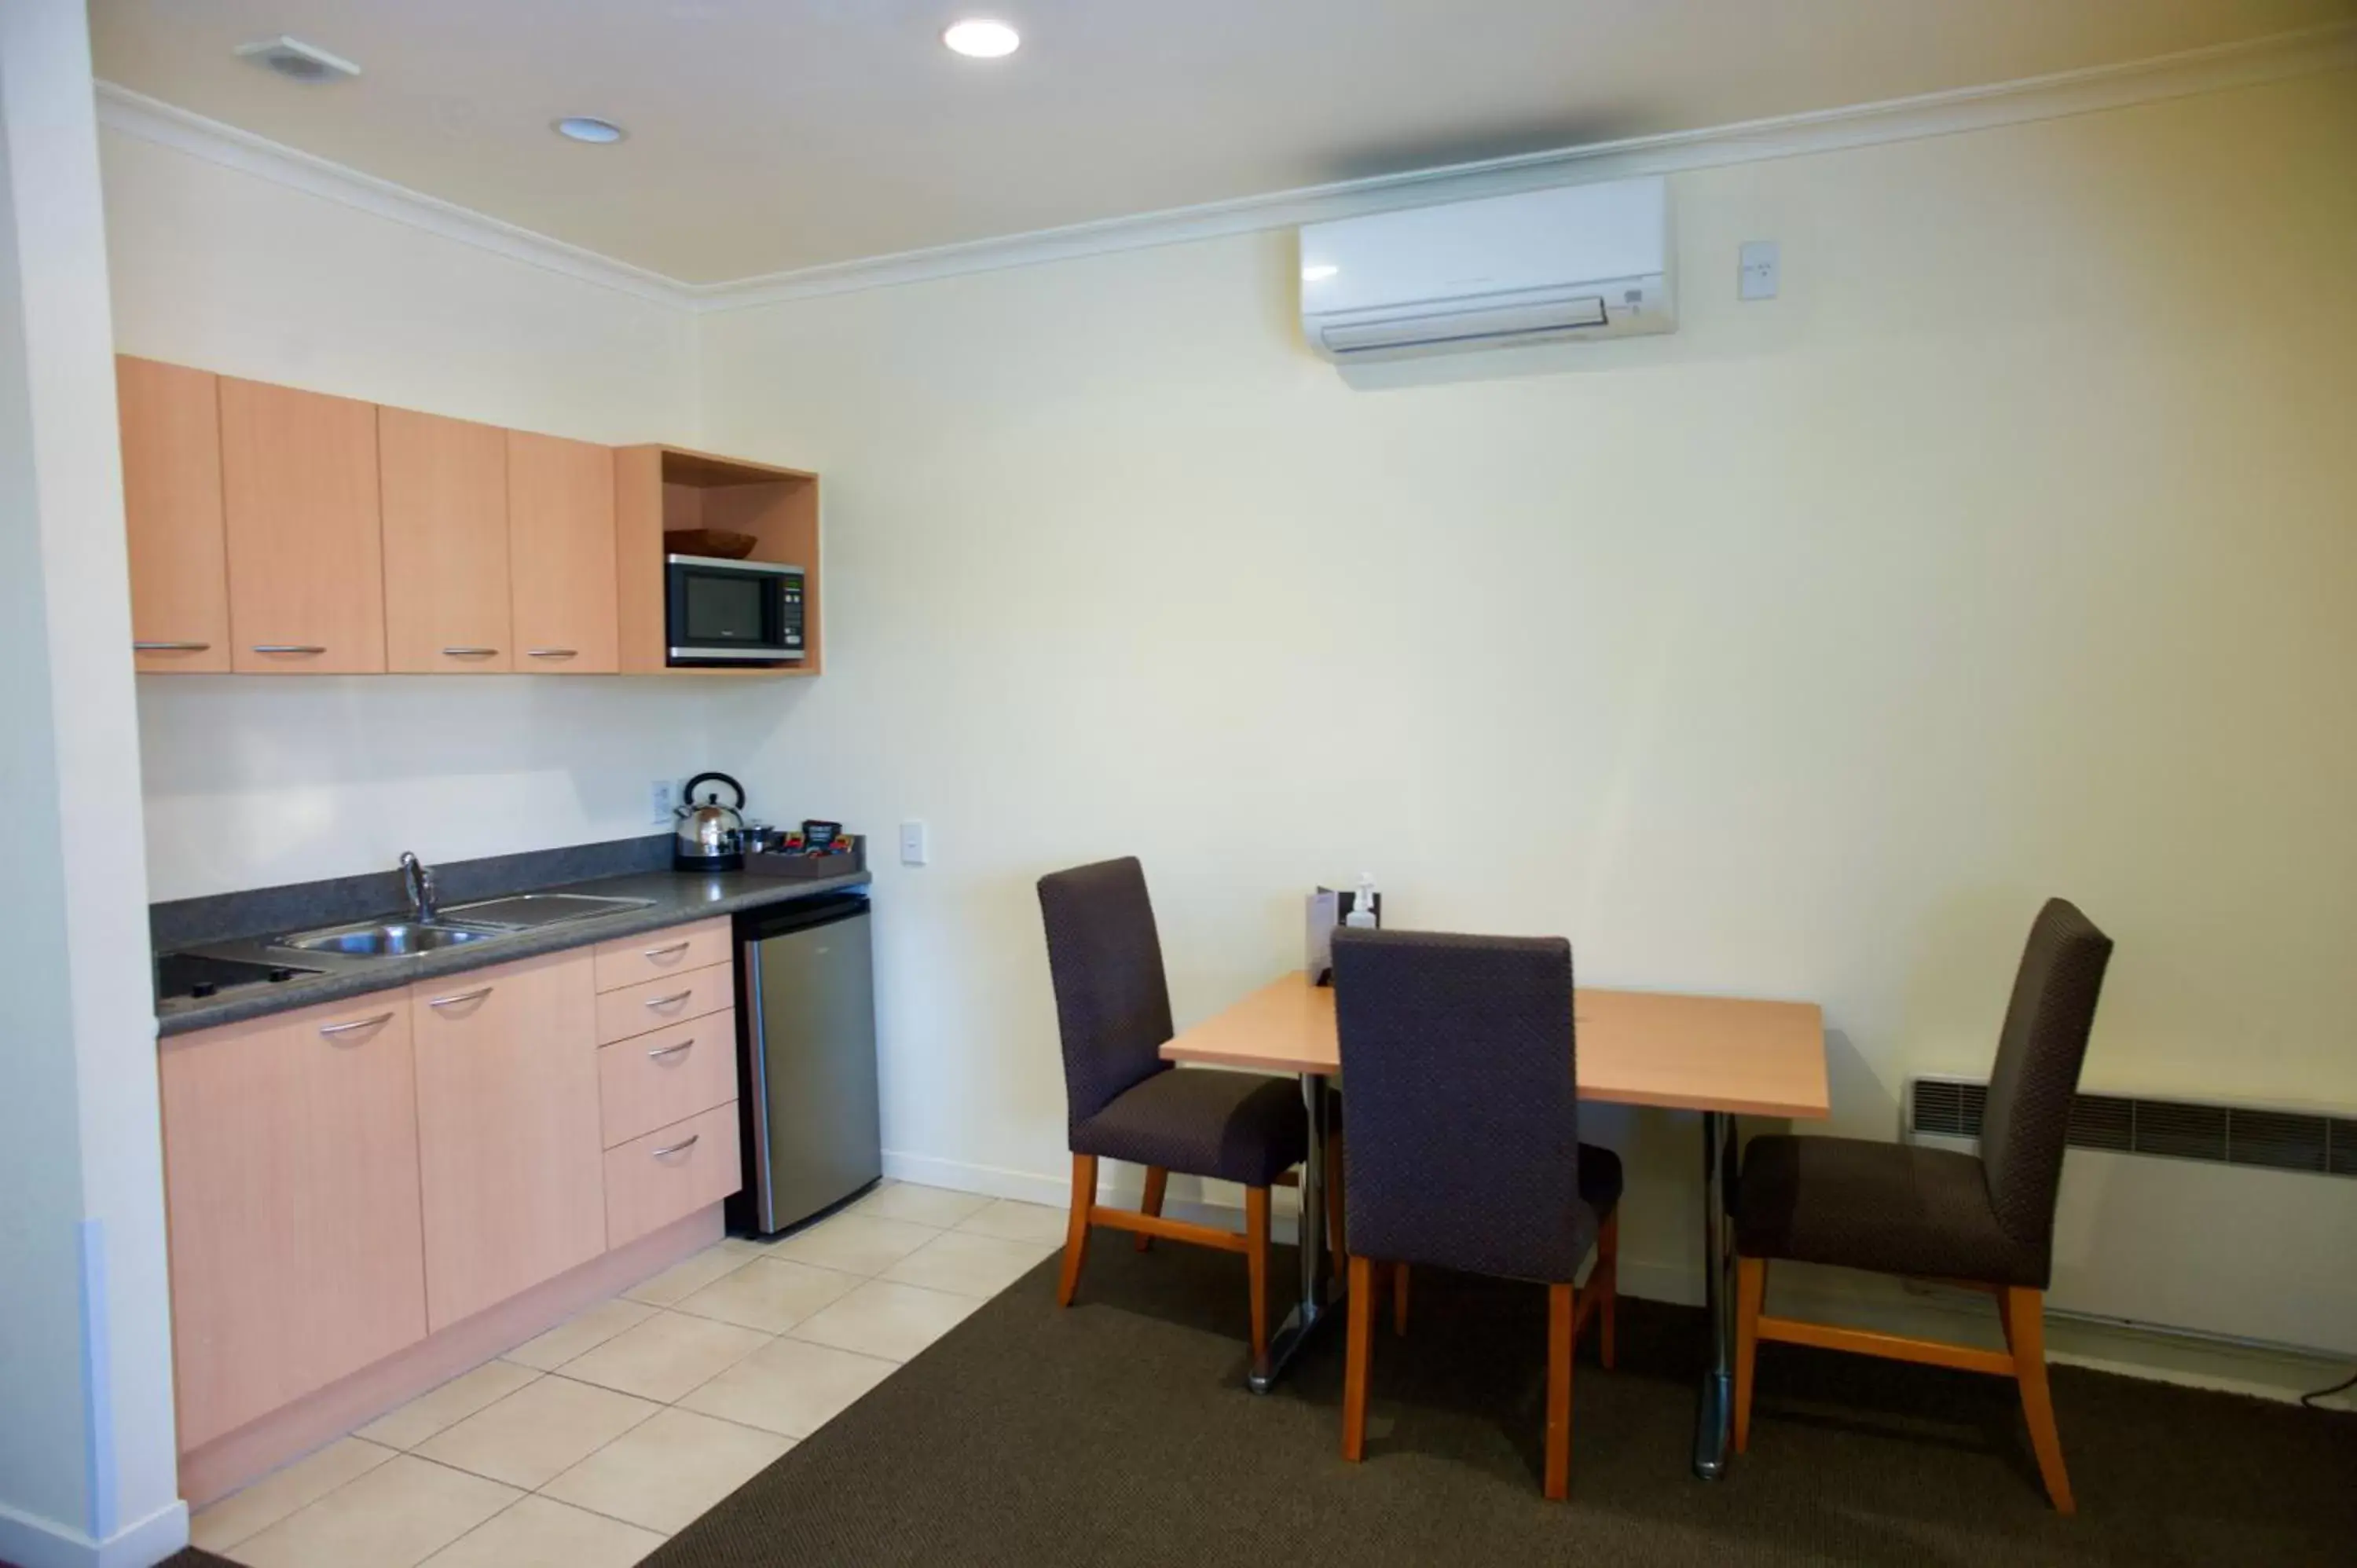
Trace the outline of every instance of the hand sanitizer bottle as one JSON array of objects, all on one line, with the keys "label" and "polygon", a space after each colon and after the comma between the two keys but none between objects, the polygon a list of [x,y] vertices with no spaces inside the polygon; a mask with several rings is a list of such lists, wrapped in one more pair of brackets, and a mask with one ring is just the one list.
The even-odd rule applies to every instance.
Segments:
[{"label": "hand sanitizer bottle", "polygon": [[1372,929],[1377,924],[1374,909],[1376,888],[1372,874],[1362,872],[1355,891],[1351,910],[1345,918],[1345,926],[1353,929]]}]

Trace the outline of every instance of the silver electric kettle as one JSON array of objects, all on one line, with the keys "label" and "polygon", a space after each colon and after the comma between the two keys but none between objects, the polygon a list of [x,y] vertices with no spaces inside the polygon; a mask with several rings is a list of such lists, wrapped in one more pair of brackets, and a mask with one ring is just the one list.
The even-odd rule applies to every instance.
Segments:
[{"label": "silver electric kettle", "polygon": [[[675,824],[673,865],[676,871],[709,873],[741,870],[743,865],[742,839],[744,822],[741,812],[747,798],[742,785],[729,776],[716,771],[702,773],[689,779],[683,789],[683,803],[674,808]],[[708,791],[701,803],[695,799],[698,788],[714,782],[726,786],[735,796],[734,806],[719,804],[717,789]]]}]

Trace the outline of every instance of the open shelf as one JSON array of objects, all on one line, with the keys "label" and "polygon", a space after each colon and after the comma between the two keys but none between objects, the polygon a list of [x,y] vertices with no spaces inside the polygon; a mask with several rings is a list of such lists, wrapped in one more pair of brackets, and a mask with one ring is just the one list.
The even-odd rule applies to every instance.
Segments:
[{"label": "open shelf", "polygon": [[[639,446],[616,450],[617,542],[621,669],[629,672],[723,677],[816,675],[823,671],[823,625],[819,551],[819,487],[816,474],[662,446]],[[749,534],[757,540],[749,560],[797,565],[804,570],[804,659],[795,665],[751,670],[671,667],[666,660],[664,532],[705,528]]]}]

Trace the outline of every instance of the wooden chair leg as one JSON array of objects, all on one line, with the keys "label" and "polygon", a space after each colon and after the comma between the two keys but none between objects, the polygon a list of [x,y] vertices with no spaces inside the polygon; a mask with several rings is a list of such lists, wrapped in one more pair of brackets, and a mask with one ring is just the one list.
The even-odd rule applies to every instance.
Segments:
[{"label": "wooden chair leg", "polygon": [[1341,1451],[1344,1460],[1355,1463],[1362,1458],[1364,1440],[1372,1333],[1373,1272],[1368,1259],[1354,1255],[1351,1260],[1348,1284],[1348,1329]]},{"label": "wooden chair leg", "polygon": [[1058,1299],[1060,1306],[1069,1306],[1074,1298],[1086,1251],[1090,1212],[1095,1198],[1097,1184],[1097,1157],[1091,1155],[1073,1154],[1071,1197],[1066,1244],[1060,1280]]},{"label": "wooden chair leg", "polygon": [[1613,1369],[1616,1359],[1617,1330],[1618,1204],[1602,1218],[1598,1235],[1597,1265],[1591,1274],[1589,1290],[1602,1292],[1598,1305],[1600,1363],[1605,1369]]},{"label": "wooden chair leg", "polygon": [[1250,1288],[1253,1364],[1256,1368],[1265,1367],[1267,1357],[1267,1302],[1266,1284],[1270,1241],[1270,1189],[1265,1187],[1246,1187],[1246,1251]]},{"label": "wooden chair leg", "polygon": [[1733,1448],[1738,1454],[1747,1452],[1752,1402],[1759,1322],[1763,1307],[1767,1269],[1766,1260],[1738,1256],[1736,1301],[1736,1351],[1733,1376]]},{"label": "wooden chair leg", "polygon": [[1570,1283],[1550,1284],[1544,1492],[1549,1501],[1567,1498],[1569,1476],[1576,1289]]},{"label": "wooden chair leg", "polygon": [[[1144,1195],[1140,1206],[1140,1212],[1150,1217],[1159,1217],[1163,1211],[1168,1175],[1168,1167],[1147,1166],[1146,1174]],[[1135,1236],[1134,1242],[1135,1251],[1145,1252],[1150,1249],[1152,1238],[1141,1232]]]},{"label": "wooden chair leg", "polygon": [[2075,1503],[2069,1483],[2051,1402],[2043,1341],[2042,1292],[2019,1288],[2006,1289],[2001,1305],[2015,1364],[2015,1374],[2037,1464],[2050,1501],[2058,1513],[2067,1516],[2075,1513]]},{"label": "wooden chair leg", "polygon": [[1404,1337],[1406,1333],[1409,1313],[1409,1295],[1410,1266],[1404,1262],[1392,1265],[1393,1305],[1393,1324],[1395,1336]]}]

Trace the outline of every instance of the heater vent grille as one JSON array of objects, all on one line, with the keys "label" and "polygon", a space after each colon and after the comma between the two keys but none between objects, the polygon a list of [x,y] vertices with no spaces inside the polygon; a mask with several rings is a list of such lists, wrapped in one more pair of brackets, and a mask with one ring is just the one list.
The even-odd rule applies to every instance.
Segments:
[{"label": "heater vent grille", "polygon": [[[2067,1143],[2075,1147],[2357,1178],[2357,1120],[2205,1102],[2080,1094],[2072,1100]],[[1982,1131],[1988,1092],[1985,1083],[1952,1079],[1922,1078],[1913,1080],[1910,1114],[1910,1135],[1976,1140]]]}]

